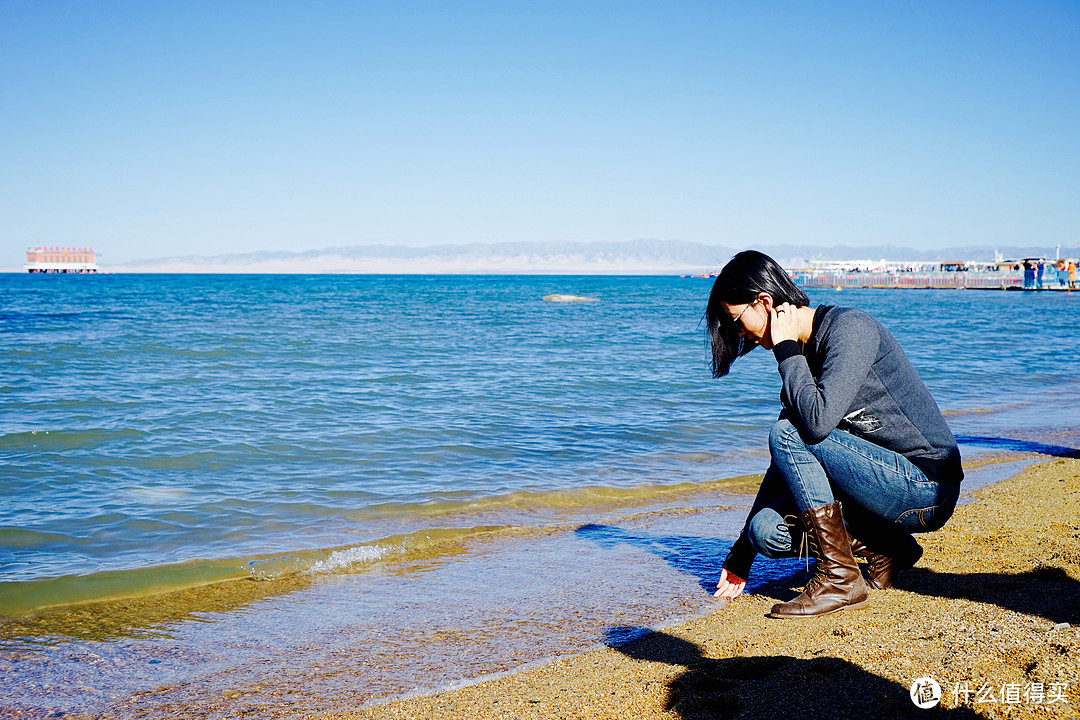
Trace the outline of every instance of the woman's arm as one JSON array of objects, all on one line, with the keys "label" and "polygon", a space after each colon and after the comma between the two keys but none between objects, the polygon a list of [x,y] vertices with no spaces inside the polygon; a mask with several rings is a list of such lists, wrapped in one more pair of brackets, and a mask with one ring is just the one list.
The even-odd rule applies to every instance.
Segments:
[{"label": "woman's arm", "polygon": [[741,594],[745,586],[757,553],[749,540],[748,531],[750,521],[761,509],[771,504],[787,491],[782,477],[774,466],[770,465],[763,478],[741,533],[732,546],[723,564],[720,578],[715,596],[733,598]]},{"label": "woman's arm", "polygon": [[806,441],[812,443],[819,442],[837,427],[849,410],[859,390],[863,385],[877,356],[880,343],[878,327],[874,320],[863,312],[845,309],[831,311],[840,313],[829,325],[820,341],[823,357],[820,377],[814,378],[806,359],[793,341],[784,341],[773,347],[782,381],[781,398],[788,410],[790,417],[803,434]]}]

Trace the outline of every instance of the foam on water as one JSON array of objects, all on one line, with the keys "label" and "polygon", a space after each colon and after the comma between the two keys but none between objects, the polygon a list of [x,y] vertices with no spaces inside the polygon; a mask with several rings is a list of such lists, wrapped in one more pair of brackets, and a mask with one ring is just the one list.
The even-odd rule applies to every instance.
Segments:
[{"label": "foam on water", "polygon": [[327,574],[344,571],[351,571],[360,566],[370,564],[385,558],[395,550],[391,548],[384,547],[356,546],[333,552],[327,559],[314,562],[307,571],[311,575]]},{"label": "foam on water", "polygon": [[323,558],[314,558],[295,555],[255,560],[251,560],[246,563],[252,578],[258,580],[272,580],[295,574],[323,575],[341,572],[350,572],[385,559],[392,555],[401,555],[404,551],[404,547],[374,546],[355,546],[331,551]]}]

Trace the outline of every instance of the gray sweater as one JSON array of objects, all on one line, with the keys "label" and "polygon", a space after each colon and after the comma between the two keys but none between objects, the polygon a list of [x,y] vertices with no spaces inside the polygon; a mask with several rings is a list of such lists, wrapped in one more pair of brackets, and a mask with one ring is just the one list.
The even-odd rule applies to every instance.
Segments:
[{"label": "gray sweater", "polygon": [[937,405],[893,336],[874,318],[859,309],[821,306],[815,311],[813,334],[803,349],[791,339],[780,343],[773,348],[782,380],[781,400],[784,407],[784,416],[796,426],[807,443],[818,443],[836,428],[845,430],[905,456],[932,480],[957,484],[964,478],[956,442]]}]

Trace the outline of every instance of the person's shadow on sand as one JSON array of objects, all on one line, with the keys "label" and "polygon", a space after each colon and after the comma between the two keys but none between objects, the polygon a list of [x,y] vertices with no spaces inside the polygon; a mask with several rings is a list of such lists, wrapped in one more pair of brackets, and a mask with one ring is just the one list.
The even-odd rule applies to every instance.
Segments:
[{"label": "person's shadow on sand", "polygon": [[[634,531],[608,525],[586,524],[576,529],[576,534],[605,548],[623,543],[642,549],[660,558],[679,571],[696,577],[700,587],[711,594],[716,588],[720,566],[730,549],[733,541],[724,539],[693,536],[665,535]],[[755,567],[755,572],[747,587],[747,592],[761,592],[776,585],[787,587],[800,568],[805,568],[805,561],[791,559],[769,561],[767,568],[764,563]]]},{"label": "person's shadow on sand", "polygon": [[[697,645],[674,636],[641,628],[614,627],[608,633],[610,647],[635,659],[681,666],[686,670],[669,684],[665,709],[686,720],[718,720],[730,718],[772,718],[812,720],[837,720],[843,718],[917,718],[940,717],[963,719],[983,717],[968,708],[943,709],[940,705],[923,710],[913,703],[910,688],[872,674],[842,659],[825,657],[802,660],[787,656],[707,659]],[[636,638],[625,642],[628,635]]]},{"label": "person's shadow on sand", "polygon": [[1080,583],[1068,575],[1062,568],[1044,567],[1021,573],[974,573],[966,574],[940,573],[916,567],[902,574],[897,581],[897,588],[921,594],[946,598],[963,599],[994,605],[1023,614],[1042,617],[1055,623],[1080,624]]},{"label": "person's shadow on sand", "polygon": [[[961,598],[994,605],[1023,614],[1042,617],[1055,623],[1080,624],[1080,583],[1060,568],[1046,567],[1018,574],[976,572],[968,574],[940,573],[917,567],[900,574],[896,588],[921,594],[946,598]],[[645,550],[664,560],[677,570],[695,576],[700,587],[710,593],[715,590],[720,564],[730,548],[731,541],[715,538],[654,534],[602,525],[589,524],[577,528],[577,534],[602,546],[626,543]],[[792,587],[801,587],[809,578],[804,560],[791,559],[757,562],[746,591],[783,601],[789,600],[799,593]]]},{"label": "person's shadow on sand", "polygon": [[732,541],[723,539],[689,536],[667,535],[633,531],[614,526],[593,524],[585,524],[575,530],[578,536],[589,540],[602,547],[612,547],[622,542],[644,550],[660,558],[679,571],[697,577],[698,583],[703,589],[715,588],[718,575],[718,565],[731,549]]}]

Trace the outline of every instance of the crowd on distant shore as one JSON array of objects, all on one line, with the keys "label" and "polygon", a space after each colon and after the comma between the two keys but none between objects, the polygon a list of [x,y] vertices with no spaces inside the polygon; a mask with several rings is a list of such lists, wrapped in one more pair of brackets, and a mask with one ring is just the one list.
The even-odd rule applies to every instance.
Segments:
[{"label": "crowd on distant shore", "polygon": [[1077,266],[1075,261],[1070,260],[1059,260],[1049,264],[1042,261],[1035,262],[1027,261],[1023,263],[1024,276],[1022,285],[1026,289],[1037,289],[1049,286],[1066,287],[1072,288],[1076,286],[1076,272]]}]

